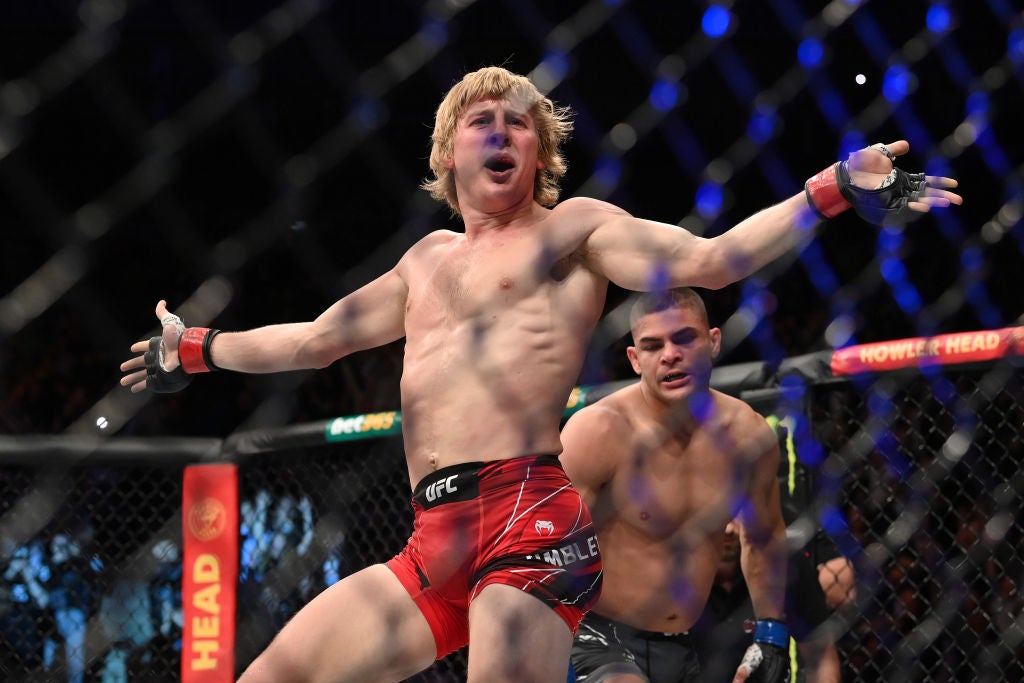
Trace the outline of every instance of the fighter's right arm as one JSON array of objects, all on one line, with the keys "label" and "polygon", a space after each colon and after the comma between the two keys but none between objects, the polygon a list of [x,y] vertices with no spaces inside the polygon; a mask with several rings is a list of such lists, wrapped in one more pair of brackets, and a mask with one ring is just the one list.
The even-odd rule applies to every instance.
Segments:
[{"label": "fighter's right arm", "polygon": [[264,373],[325,367],[340,358],[354,352],[387,344],[404,336],[404,313],[408,290],[405,283],[394,269],[335,303],[314,320],[309,322],[270,325],[242,332],[219,333],[211,346],[211,358],[218,368],[250,373]]},{"label": "fighter's right arm", "polygon": [[221,369],[252,373],[266,373],[324,367],[348,354],[388,343],[404,336],[404,313],[409,290],[400,272],[400,265],[335,303],[313,321],[270,325],[242,332],[223,333],[203,328],[187,328],[167,310],[163,300],[157,306],[157,316],[163,324],[162,336],[133,344],[131,350],[139,355],[123,363],[121,384],[136,392],[151,388],[156,391],[176,391],[188,384],[192,372]]}]

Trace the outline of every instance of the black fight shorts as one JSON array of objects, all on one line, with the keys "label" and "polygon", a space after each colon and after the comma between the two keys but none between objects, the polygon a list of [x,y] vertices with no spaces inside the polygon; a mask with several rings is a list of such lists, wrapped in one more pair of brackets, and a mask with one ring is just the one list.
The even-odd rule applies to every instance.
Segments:
[{"label": "black fight shorts", "polygon": [[573,644],[571,658],[579,683],[599,683],[615,675],[632,674],[652,683],[691,683],[700,680],[700,668],[697,655],[686,633],[667,634],[640,630],[606,618],[591,611],[584,618]]}]

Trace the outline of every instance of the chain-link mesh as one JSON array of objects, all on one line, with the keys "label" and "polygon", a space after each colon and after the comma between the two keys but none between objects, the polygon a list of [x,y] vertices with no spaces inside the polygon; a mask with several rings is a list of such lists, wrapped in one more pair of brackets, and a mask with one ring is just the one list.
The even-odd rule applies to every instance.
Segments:
[{"label": "chain-link mesh", "polygon": [[[1024,678],[1024,598],[1024,520],[1020,517],[1024,495],[1024,371],[1002,361],[991,367],[925,373],[891,372],[870,380],[812,382],[791,427],[800,470],[787,495],[831,537],[856,570],[855,597],[832,616],[844,681],[1004,681]],[[139,445],[138,464],[86,462],[56,469],[14,463],[0,467],[0,516],[15,534],[4,534],[1,671],[5,680],[76,680],[71,672],[81,669],[84,680],[176,680],[180,659],[180,466],[147,465],[144,447]],[[404,544],[412,528],[409,485],[399,437],[276,449],[240,461],[240,569],[236,666],[240,671],[261,651],[294,612],[325,587],[366,566],[390,559]],[[410,680],[420,682],[465,680],[465,649]],[[68,635],[79,619],[81,650],[68,650]],[[784,400],[767,406],[762,398],[757,408],[785,408]]]},{"label": "chain-link mesh", "polygon": [[843,481],[836,531],[854,552],[859,577],[855,612],[849,613],[839,648],[845,670],[859,680],[912,681],[1020,680],[1024,678],[1021,586],[1024,579],[1021,506],[1024,488],[1020,467],[1024,453],[1024,374],[1005,365],[994,370],[880,381],[872,394],[861,394],[849,385],[822,388],[815,394],[815,430],[833,455],[826,467]]},{"label": "chain-link mesh", "polygon": [[41,681],[124,680],[171,681],[179,679],[181,628],[181,466],[146,465],[146,452],[138,452],[135,465],[86,463],[74,466],[3,466],[0,470],[0,512],[7,525],[4,536],[0,602],[0,673],[5,681],[37,680]]},{"label": "chain-link mesh", "polygon": [[[505,63],[578,112],[563,195],[605,198],[632,212],[709,236],[799,189],[803,177],[862,143],[907,138],[914,146],[906,164],[961,178],[966,204],[903,230],[874,231],[850,214],[836,218],[806,250],[745,282],[707,295],[713,319],[726,321],[724,361],[769,360],[846,343],[1020,323],[1024,192],[1021,136],[1024,16],[1011,1],[751,0],[704,2],[406,0],[394,3],[275,0],[240,4],[200,0],[65,0],[0,5],[0,432],[78,438],[234,433],[398,406],[401,343],[342,360],[326,371],[259,379],[224,373],[185,394],[152,400],[117,387],[117,365],[151,324],[152,303],[163,296],[192,324],[235,329],[310,318],[394,264],[408,246],[432,228],[459,227],[421,191],[429,125],[441,95],[461,74],[484,64]],[[858,618],[841,622],[844,673],[852,680],[910,677],[932,680],[1013,679],[1021,645],[1019,533],[1020,392],[1018,376],[1005,369],[975,377],[965,374],[828,386],[814,403],[816,439],[800,443],[801,457],[827,446],[820,513],[858,565]],[[177,607],[168,597],[178,545],[180,475],[119,463],[54,470],[54,453],[39,451],[36,462],[0,468],[5,679],[62,680],[67,663],[52,605],[29,579],[65,555],[97,581],[85,630],[85,676],[177,676],[149,644],[177,642]],[[256,595],[278,623],[315,582],[303,569],[338,573],[355,567],[314,549],[358,533],[339,501],[356,494],[328,474],[308,482],[297,473],[322,457],[333,466],[361,456],[364,446],[301,450],[264,478],[275,512],[292,519],[294,552],[284,554]],[[589,360],[580,381],[594,383],[629,376],[614,329]],[[375,532],[408,514],[403,465],[395,463],[396,491],[359,499],[362,507],[395,500]],[[275,629],[241,613],[239,666]],[[242,493],[250,506],[260,497],[259,470],[279,460],[276,455],[245,462]],[[405,538],[389,528],[372,558],[389,557]],[[326,481],[336,482],[338,501],[313,501]],[[116,604],[155,604],[148,619]],[[140,579],[161,585],[159,598],[142,596]],[[138,446],[138,462],[151,462],[151,449]],[[315,540],[302,547],[312,515]]]}]

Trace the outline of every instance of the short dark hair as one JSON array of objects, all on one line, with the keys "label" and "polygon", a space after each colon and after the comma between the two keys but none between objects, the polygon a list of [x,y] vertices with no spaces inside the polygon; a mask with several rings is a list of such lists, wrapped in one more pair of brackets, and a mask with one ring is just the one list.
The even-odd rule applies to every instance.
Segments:
[{"label": "short dark hair", "polygon": [[634,330],[639,319],[649,314],[673,308],[688,308],[698,313],[705,325],[710,326],[706,305],[700,295],[690,287],[678,287],[672,289],[653,292],[645,292],[637,295],[630,312],[630,330]]}]

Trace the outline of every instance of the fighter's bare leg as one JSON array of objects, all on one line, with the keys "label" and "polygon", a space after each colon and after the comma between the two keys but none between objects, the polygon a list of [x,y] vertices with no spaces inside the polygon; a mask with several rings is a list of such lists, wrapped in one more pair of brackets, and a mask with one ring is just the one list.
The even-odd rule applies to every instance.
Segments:
[{"label": "fighter's bare leg", "polygon": [[325,590],[302,609],[288,622],[268,647],[244,672],[238,683],[347,683],[396,682],[428,667],[435,659],[435,642],[427,621],[395,575],[385,565],[374,565],[348,577]]},{"label": "fighter's bare leg", "polygon": [[567,624],[549,607],[540,600],[516,588],[500,584],[493,584],[484,588],[470,605],[469,616],[470,640],[467,683],[564,683],[567,677],[572,636]]}]

